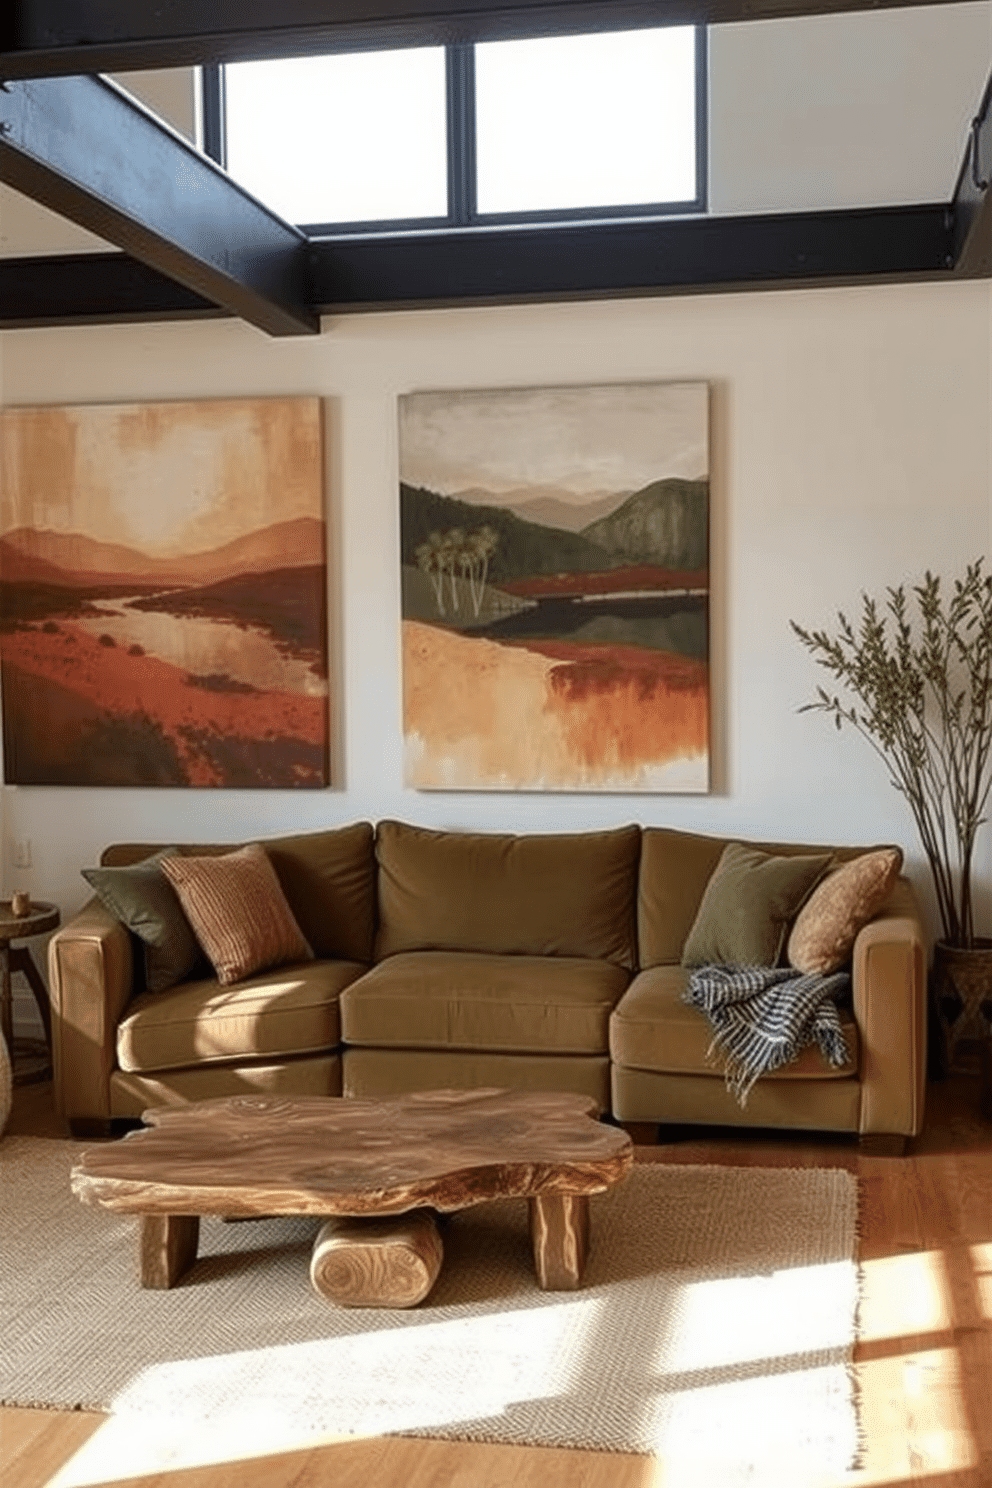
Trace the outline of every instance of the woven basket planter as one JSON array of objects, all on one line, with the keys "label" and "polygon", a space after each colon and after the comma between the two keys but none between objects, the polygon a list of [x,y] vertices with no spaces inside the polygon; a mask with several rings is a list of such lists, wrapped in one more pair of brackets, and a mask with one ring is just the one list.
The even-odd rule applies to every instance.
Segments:
[{"label": "woven basket planter", "polygon": [[939,941],[935,947],[931,987],[932,1001],[943,1045],[941,1066],[944,1073],[974,1073],[976,1062],[987,1071],[992,1040],[992,940],[982,939],[971,949],[958,948]]}]

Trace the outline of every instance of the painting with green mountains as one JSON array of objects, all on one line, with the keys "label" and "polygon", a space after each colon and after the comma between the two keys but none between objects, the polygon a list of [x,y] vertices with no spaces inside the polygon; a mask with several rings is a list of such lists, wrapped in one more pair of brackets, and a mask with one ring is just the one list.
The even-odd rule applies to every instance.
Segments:
[{"label": "painting with green mountains", "polygon": [[421,789],[702,792],[709,788],[709,386],[693,382],[409,394],[400,400],[400,473],[405,769],[406,783]]}]

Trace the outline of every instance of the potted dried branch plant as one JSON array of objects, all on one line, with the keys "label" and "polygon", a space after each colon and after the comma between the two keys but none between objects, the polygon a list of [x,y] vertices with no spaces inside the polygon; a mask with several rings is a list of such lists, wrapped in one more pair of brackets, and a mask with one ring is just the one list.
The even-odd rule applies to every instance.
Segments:
[{"label": "potted dried branch plant", "polygon": [[992,1029],[992,941],[976,935],[972,893],[972,871],[977,833],[983,822],[992,782],[992,579],[978,559],[946,594],[938,577],[930,573],[907,594],[905,586],[889,587],[883,605],[863,594],[860,622],[855,626],[840,612],[836,635],[791,624],[800,641],[847,692],[846,701],[818,686],[817,699],[800,709],[831,714],[839,730],[847,723],[865,738],[886,765],[893,785],[906,798],[931,872],[941,924],[934,962],[933,1003],[949,1052],[937,1064],[945,1064],[956,1041],[978,1019]]}]

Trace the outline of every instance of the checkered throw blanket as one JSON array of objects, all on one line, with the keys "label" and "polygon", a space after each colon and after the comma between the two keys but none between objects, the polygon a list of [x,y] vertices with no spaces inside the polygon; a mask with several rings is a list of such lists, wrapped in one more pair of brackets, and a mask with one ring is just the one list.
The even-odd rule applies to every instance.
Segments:
[{"label": "checkered throw blanket", "polygon": [[715,1030],[709,1053],[724,1061],[727,1086],[743,1107],[755,1080],[791,1061],[804,1047],[815,1041],[831,1066],[844,1065],[849,1055],[835,1000],[850,984],[849,974],[800,974],[790,968],[739,967],[708,965],[692,971],[683,1000],[704,1012]]}]

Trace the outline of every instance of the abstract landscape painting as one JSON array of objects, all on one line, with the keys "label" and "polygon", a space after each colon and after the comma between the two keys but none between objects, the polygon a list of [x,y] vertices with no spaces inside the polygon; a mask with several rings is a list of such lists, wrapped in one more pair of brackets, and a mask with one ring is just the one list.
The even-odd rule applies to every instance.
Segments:
[{"label": "abstract landscape painting", "polygon": [[0,640],[5,780],[10,784],[96,786],[321,787],[329,780],[325,530],[320,403],[312,397],[7,409],[0,416]]},{"label": "abstract landscape painting", "polygon": [[405,771],[407,784],[425,789],[699,792],[709,789],[709,531],[708,386],[703,382],[416,394],[400,399],[400,463]]}]

